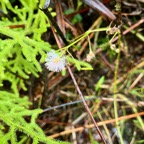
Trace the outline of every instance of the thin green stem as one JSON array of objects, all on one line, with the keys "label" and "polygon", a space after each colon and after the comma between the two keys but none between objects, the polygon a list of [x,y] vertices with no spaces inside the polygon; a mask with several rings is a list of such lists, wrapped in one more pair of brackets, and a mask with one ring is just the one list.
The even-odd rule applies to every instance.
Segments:
[{"label": "thin green stem", "polygon": [[[116,95],[117,91],[117,84],[115,84],[114,87],[114,111],[116,122],[116,128],[118,132],[120,141],[121,144],[124,144],[121,132],[118,119],[118,112],[117,97],[117,93]],[[114,73],[114,83],[117,79],[117,75],[119,66],[120,52],[119,52],[117,56],[116,65]]]},{"label": "thin green stem", "polygon": [[90,33],[104,31],[106,31],[110,28],[98,28],[100,29],[90,30],[86,31],[85,33],[78,37],[78,39],[76,39],[76,40],[65,47],[61,48],[62,49],[67,49],[71,47],[77,43],[81,40],[89,35]]}]

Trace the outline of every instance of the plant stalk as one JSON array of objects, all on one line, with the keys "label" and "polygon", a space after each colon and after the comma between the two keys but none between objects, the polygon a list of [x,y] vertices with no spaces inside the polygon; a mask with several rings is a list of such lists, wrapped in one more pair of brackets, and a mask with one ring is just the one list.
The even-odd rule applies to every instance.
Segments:
[{"label": "plant stalk", "polygon": [[[79,87],[73,74],[70,67],[67,65],[67,68],[69,72],[75,86],[76,90],[77,90],[80,97],[84,105],[87,112],[91,119],[94,124],[95,127],[98,132],[99,136],[100,136],[103,143],[104,144],[106,144],[106,142],[97,124],[92,114],[87,105],[83,95]],[[58,32],[59,35],[62,39],[66,46],[68,44],[67,40],[66,40],[64,35],[57,24],[53,19],[52,15],[51,14],[48,10],[46,11],[47,10],[42,10],[48,17],[50,20],[52,24]]]},{"label": "plant stalk", "polygon": [[79,95],[84,105],[87,112],[91,119],[94,124],[94,126],[95,126],[97,130],[99,135],[100,135],[101,139],[102,140],[104,144],[106,144],[106,142],[97,124],[91,112],[88,107],[83,95],[79,87],[73,74],[70,67],[68,65],[67,68],[69,72],[74,84],[76,89],[77,89]]}]

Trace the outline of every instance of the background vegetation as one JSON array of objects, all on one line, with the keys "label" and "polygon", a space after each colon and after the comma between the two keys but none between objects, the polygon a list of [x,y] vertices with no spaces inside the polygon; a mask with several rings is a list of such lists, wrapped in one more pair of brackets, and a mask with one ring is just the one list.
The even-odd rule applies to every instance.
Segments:
[{"label": "background vegetation", "polygon": [[[51,14],[60,27],[68,43],[64,46],[63,42],[58,36],[59,34],[51,24],[51,20],[41,9],[46,1],[12,0],[1,0],[0,3],[0,143],[5,144],[11,143],[14,144],[46,143],[55,144],[60,143],[87,144],[91,143],[93,144],[102,143],[100,138],[85,110],[81,102],[67,69],[59,73],[50,72],[44,65],[46,57],[46,53],[53,49],[58,51],[59,45],[63,46],[62,50],[66,52],[68,65],[70,66],[78,84],[93,115],[98,124],[105,139],[109,144],[144,144],[144,104],[143,100],[144,96],[144,46],[143,25],[144,21],[143,16],[144,7],[144,2],[140,0],[132,1],[113,2],[104,0],[103,3],[113,11],[117,18],[115,22],[110,22],[105,15],[102,15],[79,0],[77,1],[52,1],[48,9]],[[91,51],[95,56],[88,60],[88,56]],[[60,106],[57,110],[55,106]]]}]

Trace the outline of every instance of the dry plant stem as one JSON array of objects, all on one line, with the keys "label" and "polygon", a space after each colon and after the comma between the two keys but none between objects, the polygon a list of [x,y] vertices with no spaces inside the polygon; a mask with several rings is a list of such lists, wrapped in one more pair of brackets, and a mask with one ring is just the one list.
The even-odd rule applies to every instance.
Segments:
[{"label": "dry plant stem", "polygon": [[[76,101],[70,102],[63,104],[51,107],[47,108],[43,110],[43,113],[49,111],[64,107],[71,105],[77,104],[82,102],[82,100],[78,100]],[[96,112],[94,111],[97,111],[98,108],[103,101],[109,102],[113,102],[114,100],[114,98],[107,98],[103,97],[98,100],[100,100],[98,104],[97,102],[97,104],[92,112],[91,111],[92,114]],[[140,102],[133,102],[133,105],[136,106],[144,106],[144,102],[142,101],[138,101]],[[116,101],[119,102],[128,102],[122,99],[118,99],[118,97]],[[86,98],[85,101],[89,101],[90,100],[95,99],[95,97],[91,97],[93,98]]]},{"label": "dry plant stem", "polygon": [[140,73],[138,77],[136,79],[131,85],[128,89],[129,92],[132,88],[134,88],[137,83],[141,80],[144,75],[144,73]]},{"label": "dry plant stem", "polygon": [[[137,27],[143,23],[144,23],[144,19],[142,19],[136,23],[123,32],[121,33],[124,35],[125,35]],[[119,37],[115,37],[112,41],[112,43],[115,42],[118,38]]]},{"label": "dry plant stem", "polygon": [[[85,49],[88,43],[89,42],[85,39],[88,37],[84,38],[78,43],[78,46],[82,46],[80,50],[79,49],[78,53],[79,58],[80,56]],[[103,17],[99,17],[93,24],[89,29],[89,30],[93,30],[95,28],[99,25],[100,22],[101,24],[102,18]],[[89,39],[92,39],[94,35],[94,33],[91,33],[89,37],[91,38]]]},{"label": "dry plant stem", "polygon": [[[112,142],[112,138],[109,130],[108,131],[108,127],[105,123],[103,126],[105,130],[107,136],[107,140],[109,144],[110,144],[114,143]],[[97,113],[101,121],[104,121],[103,117],[99,111],[98,113]]]},{"label": "dry plant stem", "polygon": [[[67,67],[69,72],[76,88],[78,92],[78,93],[80,96],[85,107],[85,108],[93,122],[98,132],[98,133],[100,136],[103,143],[106,144],[106,142],[97,124],[93,117],[93,116],[90,111],[87,105],[80,89],[79,88],[78,84],[77,83],[70,67],[68,65]],[[54,26],[56,29],[57,30],[59,31],[59,34],[65,44],[67,44],[68,43],[66,39],[65,38],[64,34],[63,33],[60,29],[56,22],[54,21],[49,11],[43,10],[43,11],[49,18],[51,22]],[[61,48],[60,44],[59,47],[60,48]],[[55,36],[56,38],[56,35]]]},{"label": "dry plant stem", "polygon": [[94,124],[94,125],[96,128],[100,136],[102,141],[103,141],[104,144],[106,144],[106,142],[97,124],[94,118],[93,117],[93,116],[88,107],[86,103],[83,95],[78,85],[72,72],[69,66],[67,66],[69,72],[75,86],[77,90],[80,97],[81,98],[86,110]]},{"label": "dry plant stem", "polygon": [[57,24],[54,20],[50,12],[48,12],[50,11],[46,9],[42,9],[38,8],[41,10],[46,14],[53,25],[57,31],[57,32],[61,38],[64,42],[66,44],[68,44],[68,42],[65,37],[61,30]]},{"label": "dry plant stem", "polygon": [[[64,107],[75,104],[83,102],[81,101],[83,100],[79,100],[71,102],[70,102],[56,106],[44,109],[43,112],[45,112],[59,108]],[[85,99],[88,100],[90,100],[95,98],[87,98],[89,99]]]},{"label": "dry plant stem", "polygon": [[[83,131],[85,128],[89,128],[89,129],[94,127],[94,124],[89,124],[91,125],[87,125],[84,127],[80,127],[73,129],[75,130],[68,129],[70,130],[66,130],[62,132],[54,134],[49,136],[51,138],[55,138],[59,136],[61,136],[72,133],[72,131],[79,132]],[[134,118],[140,116],[144,116],[144,112],[139,112],[141,113],[132,114],[124,116],[118,118],[119,121],[124,120],[126,120]],[[105,124],[111,124],[116,123],[116,119],[112,119],[110,120],[102,121],[97,123],[99,127],[100,126],[101,126]]]}]

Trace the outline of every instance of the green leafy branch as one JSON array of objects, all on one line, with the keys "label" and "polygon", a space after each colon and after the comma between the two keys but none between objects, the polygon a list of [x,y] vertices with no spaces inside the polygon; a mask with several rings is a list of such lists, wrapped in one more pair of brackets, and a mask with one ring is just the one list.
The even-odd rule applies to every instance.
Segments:
[{"label": "green leafy branch", "polygon": [[[8,92],[2,91],[0,91],[0,106],[1,104],[0,111],[0,143],[5,144],[6,144],[10,141],[13,144],[19,143],[22,139],[26,137],[28,138],[29,137],[33,139],[33,144],[37,144],[39,142],[48,143],[53,144],[64,143],[66,142],[59,142],[52,139],[46,137],[43,132],[42,130],[35,122],[36,119],[39,114],[42,113],[42,109],[30,110],[28,108],[31,103],[29,102],[27,97],[20,98],[18,97],[14,94]],[[24,134],[19,137],[17,136],[17,132],[20,132]],[[25,117],[26,117],[30,118],[29,122],[26,121]],[[7,130],[7,134],[6,132]]]}]

